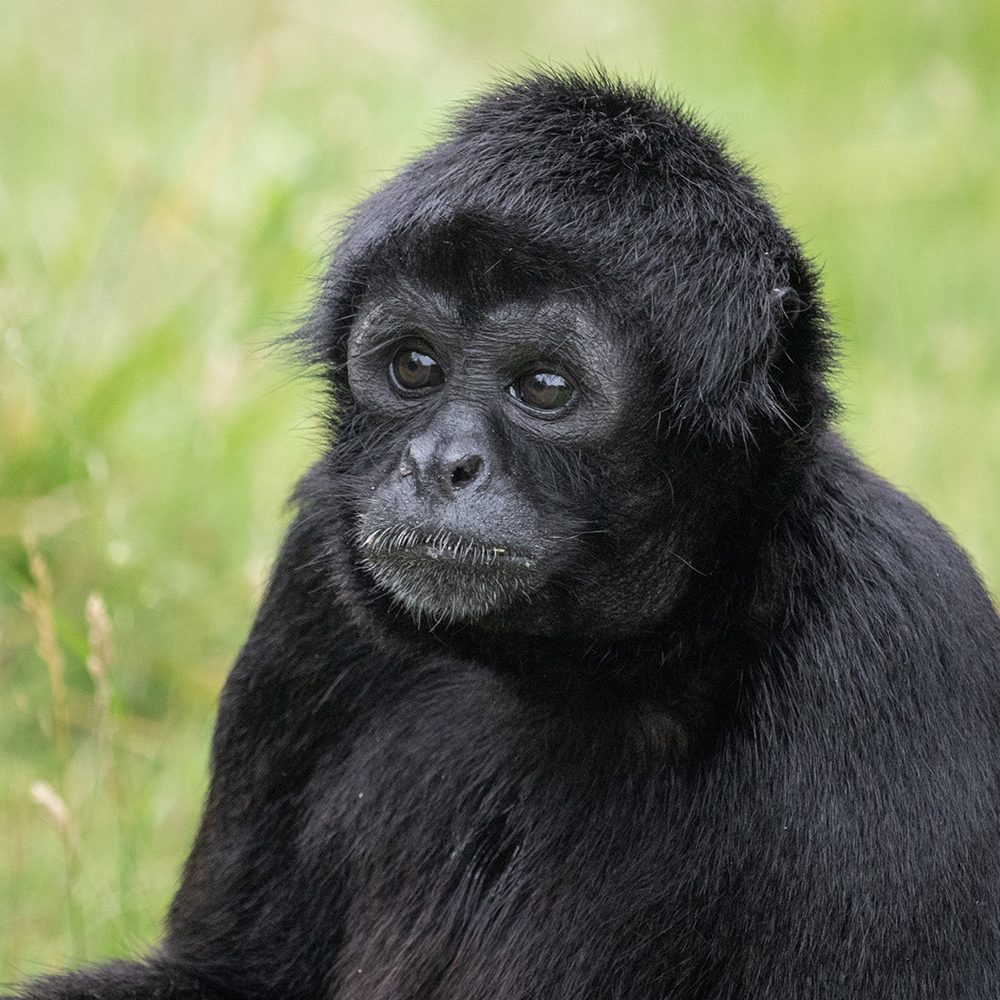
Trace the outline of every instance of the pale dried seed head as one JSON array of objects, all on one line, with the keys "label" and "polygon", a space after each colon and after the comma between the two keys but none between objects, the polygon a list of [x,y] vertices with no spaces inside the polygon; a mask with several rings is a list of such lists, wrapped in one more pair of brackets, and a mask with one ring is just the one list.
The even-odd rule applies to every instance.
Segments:
[{"label": "pale dried seed head", "polygon": [[70,831],[70,815],[68,807],[62,797],[47,783],[43,781],[34,781],[30,787],[30,794],[33,800],[44,809],[58,829],[64,834]]},{"label": "pale dried seed head", "polygon": [[94,591],[88,596],[85,608],[85,616],[88,627],[88,646],[87,669],[95,680],[105,680],[113,658],[113,642],[112,623],[102,596]]}]

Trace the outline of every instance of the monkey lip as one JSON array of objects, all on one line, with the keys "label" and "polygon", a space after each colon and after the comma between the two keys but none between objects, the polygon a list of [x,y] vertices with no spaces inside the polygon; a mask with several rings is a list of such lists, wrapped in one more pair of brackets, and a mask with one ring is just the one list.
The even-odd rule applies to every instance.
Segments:
[{"label": "monkey lip", "polygon": [[475,621],[522,600],[528,600],[546,578],[537,558],[504,542],[491,542],[445,529],[430,529],[396,524],[375,529],[365,528],[358,533],[357,542],[362,564],[377,585],[389,594],[413,616],[419,628],[423,623],[454,623]]},{"label": "monkey lip", "polygon": [[488,571],[492,569],[533,571],[537,562],[526,551],[503,542],[491,542],[464,535],[445,529],[429,530],[403,525],[391,525],[377,530],[365,532],[359,537],[359,547],[365,560],[382,561],[409,564],[434,562],[479,571]]}]

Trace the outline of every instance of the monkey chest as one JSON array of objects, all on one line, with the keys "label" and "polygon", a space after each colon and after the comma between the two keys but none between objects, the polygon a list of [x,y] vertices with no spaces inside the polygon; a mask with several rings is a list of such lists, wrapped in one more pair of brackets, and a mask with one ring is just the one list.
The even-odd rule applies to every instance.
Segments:
[{"label": "monkey chest", "polygon": [[323,780],[326,788],[306,839],[317,863],[344,871],[343,938],[332,979],[337,1000],[518,998],[701,997],[704,985],[721,977],[716,944],[735,882],[722,858],[723,871],[706,872],[706,843],[713,833],[690,824],[691,804],[668,768],[646,767],[640,775],[627,773],[598,743],[566,742],[557,731],[512,729],[496,705],[484,704],[474,723],[459,724],[432,711],[422,713],[411,701],[409,713],[370,719]]}]

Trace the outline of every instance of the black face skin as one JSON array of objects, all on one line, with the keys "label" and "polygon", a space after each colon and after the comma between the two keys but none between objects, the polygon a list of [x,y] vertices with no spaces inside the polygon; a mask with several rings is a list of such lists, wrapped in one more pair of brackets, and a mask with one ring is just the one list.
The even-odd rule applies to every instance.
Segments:
[{"label": "black face skin", "polygon": [[36,1000],[992,1000],[1000,994],[1000,622],[971,565],[940,524],[865,467],[830,427],[835,406],[826,382],[833,344],[813,268],[747,173],[691,115],[643,90],[604,79],[541,75],[505,84],[465,108],[447,135],[353,213],[300,337],[328,392],[326,448],[295,494],[297,510],[255,624],[222,694],[205,813],[159,948],[147,958],[39,980],[21,995]]},{"label": "black face skin", "polygon": [[473,622],[489,628],[505,628],[555,580],[571,571],[584,535],[602,530],[578,504],[566,505],[567,484],[557,482],[550,468],[556,452],[564,470],[601,454],[622,426],[626,401],[640,397],[641,377],[612,335],[580,305],[571,301],[509,302],[483,311],[425,289],[405,288],[377,295],[361,313],[348,342],[348,371],[351,391],[366,419],[393,429],[366,475],[359,476],[355,541],[359,557],[378,585],[409,611],[418,624]]}]

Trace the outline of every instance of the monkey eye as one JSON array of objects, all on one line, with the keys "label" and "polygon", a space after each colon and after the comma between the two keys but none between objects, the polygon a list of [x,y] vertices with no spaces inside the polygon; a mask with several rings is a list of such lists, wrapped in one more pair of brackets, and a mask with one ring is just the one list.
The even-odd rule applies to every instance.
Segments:
[{"label": "monkey eye", "polygon": [[574,389],[567,379],[553,372],[536,371],[524,374],[515,380],[508,388],[511,395],[525,405],[533,409],[544,411],[554,411],[562,408],[570,401],[574,394]]},{"label": "monkey eye", "polygon": [[428,389],[441,385],[445,381],[443,369],[434,357],[420,349],[409,347],[404,347],[395,353],[389,365],[390,379],[396,388],[405,391],[416,391]]}]

